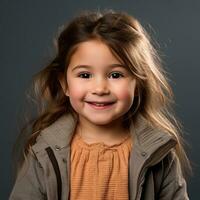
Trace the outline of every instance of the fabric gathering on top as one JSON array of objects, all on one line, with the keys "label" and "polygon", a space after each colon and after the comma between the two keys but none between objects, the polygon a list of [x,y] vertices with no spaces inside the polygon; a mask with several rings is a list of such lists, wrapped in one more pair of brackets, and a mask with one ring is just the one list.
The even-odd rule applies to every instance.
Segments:
[{"label": "fabric gathering on top", "polygon": [[102,142],[98,142],[89,144],[85,142],[80,134],[76,134],[73,138],[71,144],[71,171],[70,194],[70,200],[81,199],[85,199],[89,200],[96,199],[96,200],[101,199],[107,200],[114,199],[124,200],[129,199],[128,186],[128,167],[129,157],[132,146],[132,138],[130,134],[125,137],[122,141],[112,145],[109,145]]}]

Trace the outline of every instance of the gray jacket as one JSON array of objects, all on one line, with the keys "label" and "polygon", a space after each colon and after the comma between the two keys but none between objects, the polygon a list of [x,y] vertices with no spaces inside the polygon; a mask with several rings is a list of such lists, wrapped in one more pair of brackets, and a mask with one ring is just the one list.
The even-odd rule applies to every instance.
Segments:
[{"label": "gray jacket", "polygon": [[[136,128],[134,124],[134,147],[132,149],[130,155],[128,175],[129,198],[131,200],[158,200],[188,200],[187,185],[185,180],[182,175],[179,161],[173,147],[176,145],[176,141],[173,136],[148,126],[144,118],[140,117]],[[65,200],[69,199],[70,191],[70,142],[72,138],[74,128],[77,121],[73,118],[71,114],[65,114],[50,126],[42,130],[35,143],[32,147],[34,155],[29,154],[27,160],[28,162],[24,162],[23,166],[18,174],[9,198],[11,200],[42,200],[46,199],[51,200]],[[131,133],[133,133],[133,124],[131,124]]]}]

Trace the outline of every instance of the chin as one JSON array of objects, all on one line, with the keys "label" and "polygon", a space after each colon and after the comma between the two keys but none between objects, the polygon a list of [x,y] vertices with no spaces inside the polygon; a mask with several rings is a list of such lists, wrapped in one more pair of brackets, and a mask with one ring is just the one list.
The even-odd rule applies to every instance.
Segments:
[{"label": "chin", "polygon": [[88,120],[92,123],[98,125],[106,125],[111,123],[117,119],[113,117],[114,118],[107,118],[106,120],[106,118],[102,116],[102,117],[97,118],[99,117],[94,118],[96,117],[91,118],[93,119],[87,118],[87,120]]}]

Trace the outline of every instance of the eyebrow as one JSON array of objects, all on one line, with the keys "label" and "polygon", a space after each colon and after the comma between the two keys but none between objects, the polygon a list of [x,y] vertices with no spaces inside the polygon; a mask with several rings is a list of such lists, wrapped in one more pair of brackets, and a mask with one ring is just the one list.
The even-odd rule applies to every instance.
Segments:
[{"label": "eyebrow", "polygon": [[[77,69],[84,68],[89,68],[89,69],[93,67],[89,65],[78,65],[76,66],[71,70],[73,71]],[[107,67],[112,68],[113,68],[117,67],[126,68],[125,65],[119,63],[117,64],[112,64],[107,66]]]}]

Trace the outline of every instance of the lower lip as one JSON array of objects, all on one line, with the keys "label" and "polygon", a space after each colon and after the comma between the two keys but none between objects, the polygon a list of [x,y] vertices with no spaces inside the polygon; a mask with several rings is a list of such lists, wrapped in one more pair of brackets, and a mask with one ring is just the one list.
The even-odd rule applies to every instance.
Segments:
[{"label": "lower lip", "polygon": [[96,106],[95,104],[87,103],[87,104],[93,108],[98,109],[96,110],[101,110],[108,109],[114,105],[114,103],[102,106]]}]

